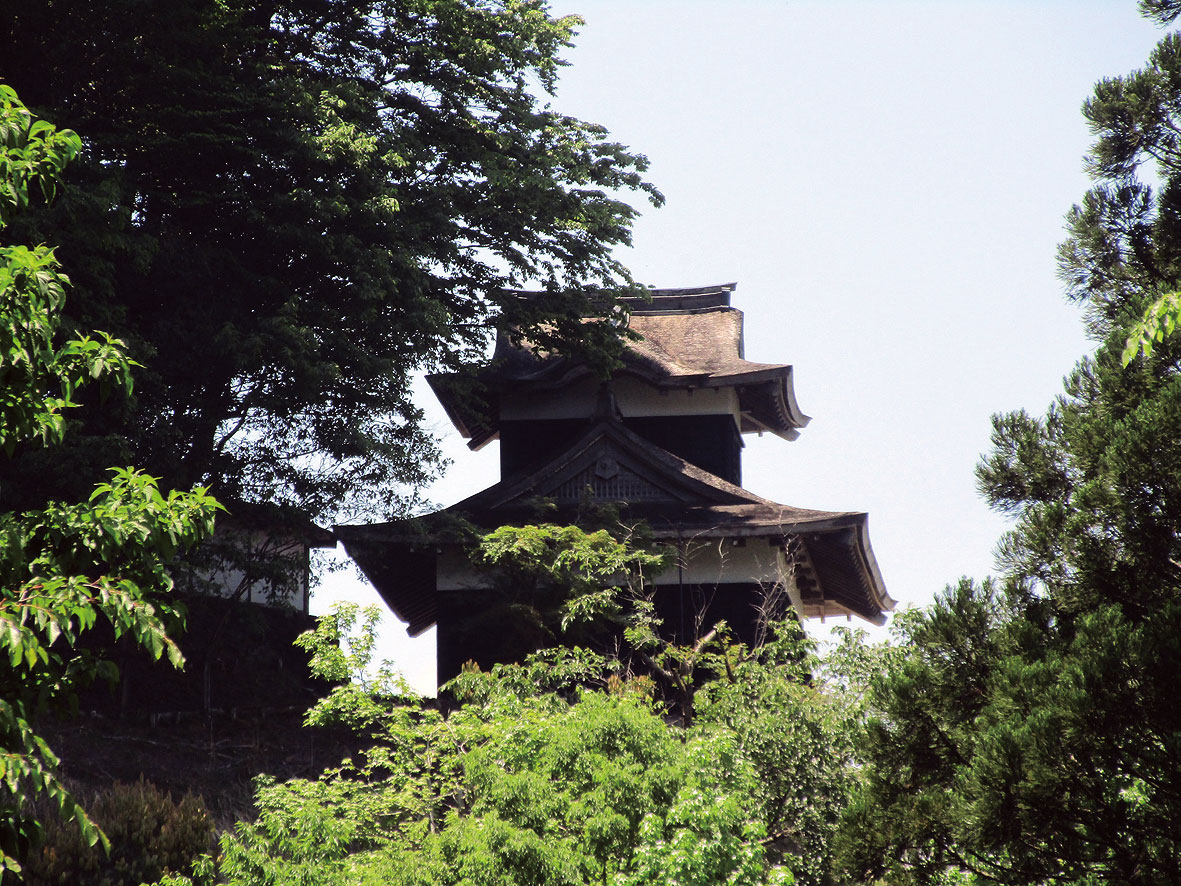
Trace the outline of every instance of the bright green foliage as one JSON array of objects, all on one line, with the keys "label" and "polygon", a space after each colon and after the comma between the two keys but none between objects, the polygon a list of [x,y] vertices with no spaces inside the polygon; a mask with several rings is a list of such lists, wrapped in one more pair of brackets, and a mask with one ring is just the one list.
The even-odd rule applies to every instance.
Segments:
[{"label": "bright green foliage", "polygon": [[641,586],[646,576],[658,574],[669,566],[669,558],[665,552],[645,550],[627,542],[618,541],[605,529],[587,532],[575,526],[538,524],[520,527],[510,526],[501,527],[484,536],[480,544],[480,557],[490,566],[511,568],[518,575],[543,575],[554,584],[564,588],[568,599],[576,602],[564,621],[563,628],[581,616],[582,609],[597,610],[609,605],[621,585]]},{"label": "bright green foliage", "polygon": [[594,648],[612,650],[622,671],[645,678],[687,727],[693,720],[696,695],[704,675],[723,674],[733,678],[735,664],[750,652],[733,646],[731,632],[725,622],[700,626],[698,635],[670,641],[656,611],[650,579],[669,568],[673,552],[646,540],[642,531],[621,525],[616,515],[602,514],[624,540],[617,540],[607,529],[585,530],[579,527],[544,524],[501,527],[481,538],[477,559],[492,570],[496,583],[490,594],[472,595],[479,608],[467,622],[475,632],[486,630],[492,616],[506,609],[506,622],[535,621],[547,645],[560,642],[594,644]]},{"label": "bright green foliage", "polygon": [[695,694],[695,728],[708,733],[721,731],[735,737],[740,754],[755,771],[744,802],[769,837],[765,844],[770,857],[791,867],[799,883],[811,886],[832,882],[832,854],[837,828],[857,779],[855,742],[861,724],[860,695],[864,689],[863,674],[850,664],[873,656],[858,634],[848,631],[840,648],[821,662],[810,654],[809,644],[795,621],[777,625],[774,637],[758,651],[734,645],[708,662],[720,671]]},{"label": "bright green foliage", "polygon": [[357,626],[358,610],[356,604],[341,602],[334,605],[329,613],[319,618],[315,629],[299,636],[294,643],[309,652],[309,668],[318,678],[335,684],[330,693],[309,710],[306,720],[308,726],[342,725],[359,734],[367,734],[380,727],[391,701],[410,698],[413,694],[403,679],[388,662],[383,662],[374,673],[371,667],[380,617],[377,607],[371,606],[361,612],[362,622]]},{"label": "bright green foliage", "polygon": [[629,541],[619,541],[604,528],[589,532],[577,527],[544,523],[521,526],[503,526],[484,536],[480,541],[477,560],[499,575],[498,596],[516,598],[526,595],[555,641],[559,630],[568,631],[572,625],[608,617],[617,620],[623,616],[628,598],[644,593],[646,578],[663,572],[670,563],[668,552]]},{"label": "bright green foliage", "polygon": [[171,872],[187,872],[192,859],[211,848],[214,836],[214,827],[200,800],[188,794],[178,802],[152,784],[142,780],[132,784],[116,783],[99,791],[88,805],[89,814],[110,840],[111,848],[109,855],[97,852],[74,829],[53,821],[47,824],[44,844],[25,867],[23,881],[26,886],[134,886]]},{"label": "bright green foliage", "polygon": [[[358,762],[326,774],[320,781],[262,786],[257,820],[222,840],[218,877],[225,883],[562,884],[672,882],[753,884],[790,881],[790,875],[769,871],[761,841],[764,833],[743,800],[754,773],[737,754],[732,736],[681,736],[637,693],[578,692],[572,701],[552,693],[518,694],[496,674],[465,674],[467,704],[447,717],[419,705],[387,706],[377,745]],[[663,871],[664,880],[652,880],[653,871]]]},{"label": "bright green foliage", "polygon": [[791,884],[797,881],[787,866],[767,867],[766,831],[759,820],[751,818],[748,798],[755,790],[758,782],[733,735],[721,731],[700,733],[689,740],[685,749],[686,780],[668,806],[646,816],[640,826],[640,840],[632,870],[615,881],[621,886],[705,886],[746,883]]},{"label": "bright green foliage", "polygon": [[[1177,139],[1181,93],[1181,35],[1169,34],[1156,48],[1146,69],[1100,82],[1084,110],[1098,138],[1090,159],[1097,184],[1069,216],[1070,238],[1061,249],[1062,270],[1072,295],[1083,302],[1099,348],[1067,377],[1065,390],[1042,419],[1019,412],[994,417],[993,450],[977,471],[989,503],[1016,520],[997,548],[1001,573],[996,583],[964,580],[944,593],[932,608],[902,624],[903,645],[871,697],[869,789],[856,805],[846,846],[849,868],[862,877],[886,876],[890,882],[940,883],[956,870],[986,882],[1163,884],[1181,882],[1181,710],[1172,696],[1181,648],[1181,338],[1163,335],[1139,357],[1123,363],[1129,328],[1161,294],[1181,287],[1181,236],[1176,208],[1181,192]],[[1169,4],[1151,4],[1165,18]]]},{"label": "bright green foliage", "polygon": [[[89,846],[105,839],[53,774],[57,759],[30,725],[35,714],[50,705],[71,701],[74,685],[94,675],[100,663],[74,645],[102,620],[117,638],[127,636],[154,655],[180,663],[180,653],[165,633],[162,618],[171,611],[150,599],[171,586],[164,564],[211,530],[216,504],[203,490],[162,496],[151,476],[120,468],[82,504],[50,503],[41,510],[0,515],[0,866],[14,872],[41,830],[32,805],[40,797],[79,829]],[[130,364],[118,342],[106,336],[65,339],[60,333],[65,282],[49,249],[14,246],[0,249],[0,439],[4,449],[56,442],[64,430],[62,410],[72,405],[76,389],[91,381],[126,388]],[[53,195],[57,174],[78,149],[78,137],[33,119],[10,88],[0,85],[0,185],[6,221],[29,204],[30,192]]]},{"label": "bright green foliage", "polygon": [[[481,361],[492,327],[516,328],[538,346],[586,357],[605,369],[619,354],[621,323],[582,321],[588,313],[612,316],[609,303],[588,299],[588,288],[630,283],[611,250],[628,240],[635,211],[615,195],[632,191],[662,201],[642,177],[647,160],[610,140],[604,128],[565,116],[547,104],[579,19],[552,16],[541,0],[283,0],[262,4],[248,0],[5,0],[0,18],[0,53],[5,75],[38,112],[87,134],[73,189],[30,222],[33,240],[52,242],[69,254],[74,287],[69,310],[80,326],[112,329],[145,367],[130,406],[78,412],[85,432],[70,436],[83,482],[110,463],[141,463],[169,488],[205,484],[224,500],[295,504],[311,517],[399,511],[398,484],[418,485],[435,467],[434,443],[409,395],[412,373],[425,368],[457,368]],[[33,500],[45,490],[24,483],[19,468],[0,478],[0,494]],[[526,286],[547,290],[532,300],[511,293]]]},{"label": "bright green foliage", "polygon": [[46,121],[35,120],[10,86],[0,83],[0,147],[3,151],[0,161],[0,227],[6,226],[15,214],[28,208],[30,189],[36,187],[44,201],[50,201],[55,194],[60,173],[79,151],[82,144],[76,133],[69,130],[58,130]]},{"label": "bright green foliage", "polygon": [[1127,339],[1121,361],[1125,367],[1141,353],[1147,358],[1152,356],[1155,344],[1174,334],[1181,321],[1181,293],[1174,292],[1163,295],[1147,308],[1142,318],[1133,325]]},{"label": "bright green foliage", "polygon": [[320,674],[340,677],[348,667],[366,685],[342,684],[308,714],[312,725],[349,724],[374,741],[369,751],[314,780],[259,784],[257,819],[223,837],[217,859],[207,859],[199,875],[162,884],[444,884],[468,886],[554,886],[603,883],[609,886],[835,883],[830,857],[833,830],[857,772],[849,765],[864,671],[849,664],[869,665],[857,638],[851,637],[826,671],[812,659],[798,626],[780,626],[761,650],[732,646],[705,658],[716,678],[702,676],[698,716],[692,728],[680,728],[652,696],[652,680],[620,672],[619,663],[580,649],[552,648],[517,665],[497,665],[490,673],[467,668],[448,689],[463,704],[448,713],[406,696],[404,686],[387,678],[364,677],[372,635],[371,615],[356,629],[356,607],[341,607],[302,640]]},{"label": "bright green foliage", "polygon": [[496,571],[495,604],[485,604],[472,621],[478,632],[481,620],[494,607],[511,606],[514,619],[537,618],[549,642],[585,642],[612,649],[624,671],[647,678],[687,727],[694,718],[694,701],[703,674],[725,673],[732,678],[735,662],[750,651],[738,652],[726,622],[701,626],[699,634],[673,643],[666,634],[657,613],[649,580],[670,567],[673,553],[644,539],[643,533],[610,519],[621,542],[605,529],[589,531],[573,526],[546,524],[501,527],[481,539],[478,559]]},{"label": "bright green foliage", "polygon": [[0,572],[6,591],[0,607],[0,635],[12,675],[26,690],[48,678],[43,669],[62,654],[52,646],[61,639],[66,647],[74,646],[82,633],[94,627],[100,616],[111,623],[116,639],[126,633],[157,658],[164,654],[178,667],[183,659],[177,647],[166,635],[155,607],[144,598],[143,588],[168,589],[172,586],[164,565],[199,532],[209,531],[215,505],[202,489],[190,494],[173,492],[162,498],[152,479],[129,469],[119,469],[110,483],[101,484],[85,505],[51,504],[45,511],[0,515],[0,536],[4,541]]},{"label": "bright green foliage", "polygon": [[[613,646],[631,609],[627,601],[644,591],[646,577],[664,570],[669,562],[666,552],[626,531],[627,541],[619,541],[608,531],[544,523],[502,527],[480,538],[469,528],[470,558],[475,568],[485,573],[485,588],[454,592],[449,599],[452,641],[456,647],[473,649],[473,660],[487,668],[497,661],[521,661],[527,654],[559,644],[588,646],[602,651]],[[592,522],[606,521],[617,535],[626,535],[616,515],[603,513],[587,515]]]},{"label": "bright green foliage", "polygon": [[[0,308],[6,320],[0,329],[0,448],[11,457],[18,441],[37,437],[44,443],[61,443],[65,420],[62,410],[77,405],[72,398],[77,387],[97,379],[105,391],[113,383],[127,387],[131,365],[118,342],[99,332],[97,340],[84,335],[59,344],[52,339],[65,303],[66,277],[61,273],[53,250],[44,246],[0,245]],[[0,230],[19,212],[28,209],[31,190],[48,200],[54,195],[61,170],[79,152],[81,141],[71,130],[58,130],[44,121],[34,119],[10,87],[0,82]]]}]

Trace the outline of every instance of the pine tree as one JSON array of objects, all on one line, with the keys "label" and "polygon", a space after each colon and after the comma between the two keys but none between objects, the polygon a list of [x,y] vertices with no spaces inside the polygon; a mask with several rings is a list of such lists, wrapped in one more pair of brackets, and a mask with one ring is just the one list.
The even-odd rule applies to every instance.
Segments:
[{"label": "pine tree", "polygon": [[[1172,337],[1123,367],[1128,329],[1159,296],[1181,286],[1181,35],[1173,32],[1162,39],[1143,70],[1099,82],[1083,110],[1097,138],[1087,162],[1095,184],[1068,216],[1068,239],[1060,249],[1060,268],[1071,298],[1081,303],[1098,348],[1067,376],[1064,392],[1040,419],[1021,411],[993,417],[993,451],[978,468],[979,485],[992,506],[1016,519],[998,547],[998,582],[961,582],[904,626],[905,654],[877,688],[870,785],[853,818],[844,849],[851,868],[864,877],[892,870],[899,881],[942,882],[954,869],[1004,883],[1174,883],[1181,880],[1181,710],[1172,697],[1181,651],[1181,343]],[[1165,21],[1177,15],[1160,4]]]}]

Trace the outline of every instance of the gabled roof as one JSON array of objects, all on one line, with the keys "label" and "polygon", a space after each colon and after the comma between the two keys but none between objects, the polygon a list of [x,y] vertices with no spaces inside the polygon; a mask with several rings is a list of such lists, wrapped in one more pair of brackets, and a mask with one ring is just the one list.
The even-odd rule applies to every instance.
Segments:
[{"label": "gabled roof", "polygon": [[[413,557],[432,559],[439,544],[447,542],[447,529],[459,517],[482,529],[537,521],[574,522],[587,495],[596,503],[626,505],[625,519],[646,522],[656,538],[671,541],[684,538],[764,538],[783,548],[795,570],[805,614],[821,615],[852,613],[879,624],[893,604],[885,589],[868,538],[866,513],[830,512],[792,507],[769,501],[698,468],[627,430],[620,422],[605,417],[571,447],[545,465],[502,481],[440,512],[414,520],[364,526],[337,526],[336,534],[399,618],[409,622],[412,635],[426,629],[434,620],[434,572],[422,562],[407,568]],[[538,518],[537,500],[550,501],[555,509]]]},{"label": "gabled roof", "polygon": [[[692,289],[651,289],[641,296],[622,299],[630,314],[629,327],[643,338],[629,344],[619,374],[636,376],[661,389],[733,387],[738,391],[742,433],[768,431],[791,441],[810,420],[795,400],[791,365],[752,362],[744,358],[743,313],[729,305],[735,283]],[[524,392],[560,390],[591,375],[591,370],[582,363],[556,355],[540,355],[512,343],[508,335],[499,336],[491,365],[476,377],[483,395],[471,396],[455,375],[437,375],[427,378],[455,426],[477,449],[497,434],[500,398]]]},{"label": "gabled roof", "polygon": [[550,499],[560,512],[567,508],[577,508],[590,492],[595,503],[626,503],[630,514],[657,518],[661,523],[674,519],[679,526],[689,513],[715,511],[720,514],[757,513],[769,521],[801,523],[861,516],[848,512],[829,512],[787,507],[762,498],[664,450],[626,428],[620,421],[605,416],[598,421],[572,446],[549,462],[489,487],[446,510],[470,514],[478,525],[499,525],[505,512],[531,507],[538,498]]}]

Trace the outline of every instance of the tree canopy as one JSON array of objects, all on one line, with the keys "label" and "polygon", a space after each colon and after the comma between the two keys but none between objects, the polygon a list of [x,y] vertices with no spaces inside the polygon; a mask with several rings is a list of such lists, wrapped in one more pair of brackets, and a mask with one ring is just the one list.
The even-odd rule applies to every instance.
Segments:
[{"label": "tree canopy", "polygon": [[[412,372],[478,361],[495,324],[528,333],[539,345],[581,350],[607,366],[618,343],[618,323],[583,324],[582,317],[611,307],[587,299],[588,289],[630,283],[611,248],[628,240],[635,211],[617,195],[637,190],[659,205],[661,195],[641,178],[647,161],[610,140],[604,128],[562,115],[547,103],[579,19],[550,16],[543,2],[448,0],[281,0],[277,2],[13,0],[0,16],[0,76],[14,84],[34,109],[86,135],[73,180],[53,209],[30,220],[22,235],[69,249],[75,287],[70,321],[112,330],[144,367],[131,407],[85,411],[69,479],[133,456],[171,487],[201,482],[229,501],[284,501],[315,517],[398,510],[397,484],[418,484],[436,465],[433,443],[408,395]],[[21,470],[5,478],[1,495],[35,497]],[[532,299],[511,292],[527,284],[544,292]]]},{"label": "tree canopy", "polygon": [[832,882],[830,840],[851,787],[856,684],[821,678],[797,623],[784,624],[775,640],[758,649],[719,644],[734,666],[702,668],[697,720],[689,730],[671,722],[649,679],[584,648],[555,648],[485,673],[470,667],[450,685],[462,705],[445,713],[414,698],[388,672],[368,675],[373,611],[360,632],[354,632],[357,607],[344,603],[300,641],[313,652],[313,666],[321,675],[343,683],[307,716],[311,725],[344,724],[369,740],[367,750],[315,779],[262,784],[256,798],[258,817],[222,837],[217,856],[197,865],[194,877],[162,881],[161,885],[294,883],[407,884],[572,884],[734,886],[799,883],[817,885]]}]

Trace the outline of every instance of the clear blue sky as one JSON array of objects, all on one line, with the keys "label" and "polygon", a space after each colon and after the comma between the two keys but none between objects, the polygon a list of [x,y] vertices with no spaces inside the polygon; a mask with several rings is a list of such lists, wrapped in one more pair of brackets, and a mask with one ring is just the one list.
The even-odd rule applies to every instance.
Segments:
[{"label": "clear blue sky", "polygon": [[[650,156],[650,177],[668,198],[665,208],[644,210],[632,249],[620,254],[641,282],[666,288],[738,281],[734,304],[746,312],[746,354],[755,361],[793,363],[799,404],[814,420],[797,441],[747,437],[743,484],[760,495],[797,507],[869,511],[872,542],[887,586],[900,605],[922,604],[959,575],[985,576],[1005,521],[989,512],[975,491],[973,466],[988,446],[990,414],[1020,408],[1042,413],[1076,359],[1088,350],[1077,307],[1065,303],[1055,272],[1055,250],[1063,235],[1063,216],[1089,187],[1082,163],[1091,139],[1079,108],[1096,80],[1141,67],[1162,31],[1138,16],[1134,2],[953,2],[666,2],[561,0],[554,9],[586,18],[553,102],[558,110],[606,125],[616,139]],[[473,454],[454,435],[444,441],[454,467],[428,494],[442,506],[497,481],[496,444]],[[388,648],[418,686],[433,687],[433,636],[418,644]],[[365,597],[365,590],[341,572],[313,598],[317,611],[339,596]],[[418,394],[441,433],[450,428],[423,385]]]}]

